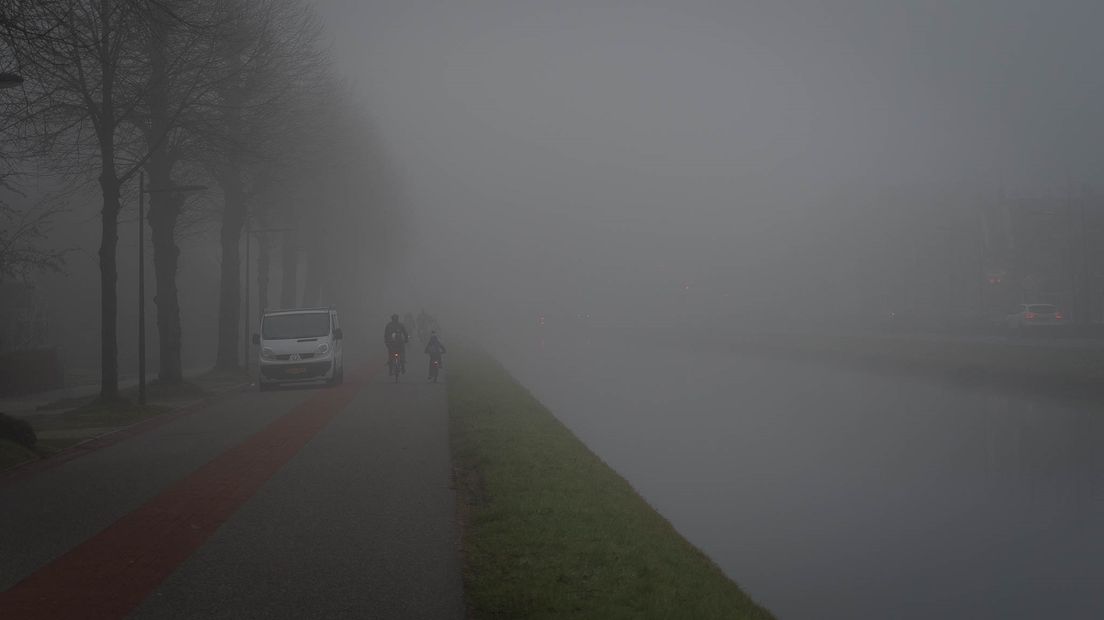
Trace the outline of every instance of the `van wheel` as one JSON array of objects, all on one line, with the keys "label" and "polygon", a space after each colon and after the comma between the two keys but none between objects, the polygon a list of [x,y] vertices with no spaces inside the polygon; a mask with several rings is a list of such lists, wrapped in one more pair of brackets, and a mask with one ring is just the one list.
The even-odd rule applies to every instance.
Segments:
[{"label": "van wheel", "polygon": [[264,392],[269,391],[272,389],[272,385],[259,381],[258,382],[258,388],[260,392]]}]

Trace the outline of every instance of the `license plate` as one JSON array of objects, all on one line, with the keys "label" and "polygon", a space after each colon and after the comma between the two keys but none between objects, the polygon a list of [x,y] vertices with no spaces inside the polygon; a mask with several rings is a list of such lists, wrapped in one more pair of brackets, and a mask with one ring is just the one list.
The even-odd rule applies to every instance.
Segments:
[{"label": "license plate", "polygon": [[306,372],[306,368],[300,367],[294,367],[292,368],[288,368],[285,372],[290,375],[298,374],[302,374]]}]

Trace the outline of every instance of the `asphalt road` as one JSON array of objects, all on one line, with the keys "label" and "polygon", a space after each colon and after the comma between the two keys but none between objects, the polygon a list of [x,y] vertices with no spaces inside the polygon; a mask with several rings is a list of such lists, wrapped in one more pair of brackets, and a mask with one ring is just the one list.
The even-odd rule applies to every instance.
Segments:
[{"label": "asphalt road", "polygon": [[463,607],[454,494],[451,488],[445,386],[422,383],[413,371],[398,385],[387,383],[385,375],[350,371],[343,387],[241,393],[128,439],[47,470],[0,481],[0,618],[460,618]]}]

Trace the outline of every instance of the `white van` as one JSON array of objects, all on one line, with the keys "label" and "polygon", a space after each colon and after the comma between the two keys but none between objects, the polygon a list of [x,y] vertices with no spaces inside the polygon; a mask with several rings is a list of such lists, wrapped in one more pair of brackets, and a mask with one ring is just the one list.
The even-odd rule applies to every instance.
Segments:
[{"label": "white van", "polygon": [[263,391],[278,384],[323,381],[331,385],[341,383],[344,375],[343,366],[342,343],[343,335],[335,307],[325,308],[306,308],[265,311],[261,321],[261,334],[253,334],[253,344],[260,346],[258,388]]}]

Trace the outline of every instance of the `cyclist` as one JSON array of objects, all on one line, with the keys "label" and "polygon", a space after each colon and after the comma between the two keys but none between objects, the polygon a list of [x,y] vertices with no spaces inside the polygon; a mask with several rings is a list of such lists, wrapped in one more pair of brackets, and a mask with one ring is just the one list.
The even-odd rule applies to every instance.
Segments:
[{"label": "cyclist", "polygon": [[417,316],[417,328],[420,338],[423,342],[427,340],[427,335],[429,324],[429,317],[423,307]]},{"label": "cyclist", "polygon": [[439,341],[436,331],[432,331],[430,335],[429,340],[425,347],[424,352],[430,356],[429,374],[426,380],[432,380],[434,364],[436,363],[439,369],[441,363],[442,357],[447,351],[443,344]]},{"label": "cyclist", "polygon": [[384,341],[387,348],[389,357],[397,352],[399,355],[401,372],[405,374],[405,346],[409,341],[409,336],[404,325],[399,320],[399,314],[393,314],[389,323],[385,326],[384,337]]}]

